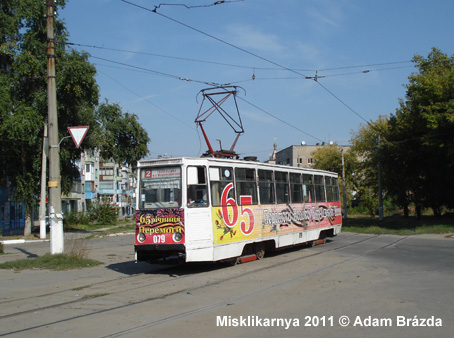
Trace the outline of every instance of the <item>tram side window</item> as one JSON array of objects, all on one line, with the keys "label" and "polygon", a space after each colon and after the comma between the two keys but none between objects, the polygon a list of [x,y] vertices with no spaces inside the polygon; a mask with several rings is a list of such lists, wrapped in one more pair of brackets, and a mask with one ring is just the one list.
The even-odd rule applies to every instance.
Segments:
[{"label": "tram side window", "polygon": [[303,188],[304,202],[306,203],[310,203],[315,202],[315,192],[314,185],[313,176],[309,174],[303,174]]},{"label": "tram side window", "polygon": [[332,178],[333,186],[334,201],[340,201],[340,196],[339,187],[338,178]]},{"label": "tram side window", "polygon": [[206,171],[204,166],[189,166],[187,169],[187,201],[188,207],[208,207],[208,193],[206,175]]},{"label": "tram side window", "polygon": [[289,189],[288,174],[289,173],[276,171],[275,173],[276,191],[277,202],[278,204],[283,203],[289,203]]},{"label": "tram side window", "polygon": [[325,191],[324,181],[324,177],[320,175],[315,175],[314,178],[315,186],[315,190],[316,202],[326,202]]},{"label": "tram side window", "polygon": [[301,174],[294,173],[290,173],[290,177],[291,195],[292,203],[302,203],[303,201],[302,179]]},{"label": "tram side window", "polygon": [[267,170],[258,170],[259,181],[259,185],[260,203],[263,204],[274,204],[275,202],[275,191],[273,175],[273,171]]},{"label": "tram side window", "polygon": [[328,202],[332,202],[339,201],[340,200],[339,196],[338,179],[334,177],[325,176],[325,180],[326,188],[327,200]]},{"label": "tram side window", "polygon": [[222,206],[222,193],[229,183],[232,183],[232,188],[228,192],[224,202],[226,202],[230,199],[236,201],[235,196],[235,190],[233,187],[233,168],[229,167],[211,167],[209,169],[211,190],[211,194],[212,206]]},{"label": "tram side window", "polygon": [[[257,185],[256,180],[255,169],[241,168],[235,168],[235,176],[237,193],[239,197],[239,204],[246,205],[253,205],[257,204]],[[246,197],[242,201],[242,196]]]},{"label": "tram side window", "polygon": [[328,176],[325,176],[325,180],[326,194],[326,199],[328,202],[333,201],[333,193],[332,184],[331,180],[332,178]]}]

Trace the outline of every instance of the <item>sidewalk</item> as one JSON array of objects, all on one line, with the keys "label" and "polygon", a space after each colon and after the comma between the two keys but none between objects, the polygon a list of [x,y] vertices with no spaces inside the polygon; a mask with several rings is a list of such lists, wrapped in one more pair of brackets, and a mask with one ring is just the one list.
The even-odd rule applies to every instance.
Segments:
[{"label": "sidewalk", "polygon": [[[3,245],[4,250],[4,254],[0,254],[0,263],[17,260],[42,256],[50,252],[50,239],[41,239],[38,238],[34,239],[20,239],[2,240],[0,241]],[[98,229],[98,230],[83,232],[64,232],[65,241],[79,239],[87,237],[95,233],[101,233],[106,229]],[[108,238],[122,236],[133,236],[134,232],[122,232],[124,233],[119,233],[107,235]],[[96,259],[96,254],[91,250],[89,254],[89,258]],[[133,240],[131,240],[131,247],[133,247]],[[100,241],[100,238],[96,239]],[[92,240],[88,241],[92,243]]]}]

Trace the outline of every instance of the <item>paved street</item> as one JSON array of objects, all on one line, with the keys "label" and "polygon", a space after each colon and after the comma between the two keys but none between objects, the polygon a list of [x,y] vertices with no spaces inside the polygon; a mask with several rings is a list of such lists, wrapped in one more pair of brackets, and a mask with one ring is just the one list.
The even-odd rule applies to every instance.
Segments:
[{"label": "paved street", "polygon": [[[0,336],[23,337],[195,337],[232,337],[275,337],[281,335],[293,337],[450,337],[454,330],[452,298],[454,281],[454,240],[436,236],[381,236],[343,233],[326,244],[315,247],[286,250],[268,255],[265,259],[235,266],[220,264],[194,264],[176,267],[133,263],[133,236],[129,235],[89,240],[90,257],[106,263],[97,267],[67,271],[28,270],[19,272],[0,270]],[[0,262],[21,257],[33,257],[49,251],[49,242],[5,245],[6,255],[0,256]]]}]

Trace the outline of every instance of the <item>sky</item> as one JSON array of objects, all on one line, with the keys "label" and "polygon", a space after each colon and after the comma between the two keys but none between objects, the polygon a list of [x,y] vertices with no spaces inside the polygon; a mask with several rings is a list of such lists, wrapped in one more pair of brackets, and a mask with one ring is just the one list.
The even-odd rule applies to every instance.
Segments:
[{"label": "sky", "polygon": [[[244,131],[234,149],[241,156],[256,156],[263,161],[268,159],[276,142],[278,151],[292,145],[326,143],[349,144],[352,136],[364,124],[395,112],[405,95],[408,78],[416,69],[411,61],[416,54],[427,57],[433,46],[450,56],[454,54],[452,39],[454,29],[454,0],[279,0],[228,0],[216,5],[214,0],[68,0],[67,6],[57,14],[66,22],[72,49],[89,53],[89,61],[97,67],[96,79],[101,93],[100,102],[119,103],[123,111],[135,114],[151,140],[149,144],[150,157],[167,156],[199,156],[208,149],[201,131],[194,122],[199,112],[207,111],[210,107],[200,91],[218,86],[237,86],[236,102]],[[219,139],[224,149],[230,149],[236,134],[216,111],[202,125],[215,150],[219,149]],[[221,107],[238,121],[234,97],[229,97]]]}]

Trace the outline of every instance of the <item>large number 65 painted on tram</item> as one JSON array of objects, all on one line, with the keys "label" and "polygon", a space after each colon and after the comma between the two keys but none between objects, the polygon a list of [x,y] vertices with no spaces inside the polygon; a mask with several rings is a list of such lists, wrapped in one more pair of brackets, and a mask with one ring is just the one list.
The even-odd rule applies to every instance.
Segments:
[{"label": "large number 65 painted on tram", "polygon": [[[238,207],[234,199],[228,196],[230,192],[233,188],[233,183],[229,183],[224,189],[222,193],[221,199],[222,211],[223,220],[227,227],[231,228],[235,226],[238,222],[239,214]],[[252,196],[240,196],[240,202],[241,206],[240,210],[242,215],[247,214],[249,221],[249,227],[247,227],[247,224],[243,219],[240,224],[240,228],[243,234],[247,235],[251,234],[254,228],[255,222],[253,211],[248,207],[242,206],[245,205],[252,204]],[[229,212],[229,207],[231,207],[231,215]]]}]

